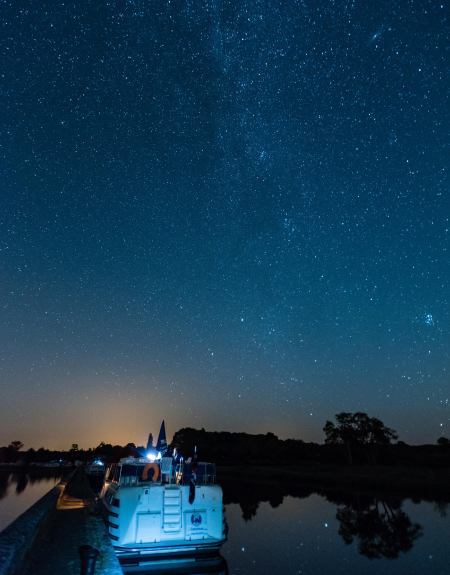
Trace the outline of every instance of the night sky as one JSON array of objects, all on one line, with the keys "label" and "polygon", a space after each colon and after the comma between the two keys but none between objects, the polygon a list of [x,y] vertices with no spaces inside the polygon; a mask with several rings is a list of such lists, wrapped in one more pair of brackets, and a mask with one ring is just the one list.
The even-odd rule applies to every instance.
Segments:
[{"label": "night sky", "polygon": [[2,4],[0,219],[1,226],[0,445],[21,439],[26,447],[70,448],[73,442],[87,448],[101,442],[143,444],[165,418],[168,437],[186,425],[213,431],[273,432],[281,437],[323,442],[325,421],[341,411],[364,411],[378,417],[408,443],[434,443],[442,435],[450,437],[450,257],[449,144],[450,93],[449,6],[447,1],[291,0],[71,0],[16,0]]}]

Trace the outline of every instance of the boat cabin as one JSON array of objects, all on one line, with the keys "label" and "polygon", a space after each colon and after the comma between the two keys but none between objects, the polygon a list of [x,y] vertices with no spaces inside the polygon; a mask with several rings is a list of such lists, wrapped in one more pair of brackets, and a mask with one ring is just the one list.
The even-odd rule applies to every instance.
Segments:
[{"label": "boat cabin", "polygon": [[215,484],[216,478],[216,471],[215,464],[209,463],[197,463],[196,470],[193,463],[189,461],[172,465],[173,459],[171,457],[151,462],[146,458],[122,458],[118,464],[114,464],[109,468],[106,476],[106,480],[117,484],[121,486],[143,486],[147,484],[165,484],[189,485],[192,481],[197,485],[206,485]]}]

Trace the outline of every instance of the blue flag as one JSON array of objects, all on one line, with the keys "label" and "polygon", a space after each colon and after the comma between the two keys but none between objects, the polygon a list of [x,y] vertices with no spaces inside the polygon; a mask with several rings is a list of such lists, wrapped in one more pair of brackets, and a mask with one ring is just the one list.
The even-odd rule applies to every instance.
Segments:
[{"label": "blue flag", "polygon": [[160,452],[163,458],[168,448],[166,438],[165,425],[163,420],[160,430],[157,442],[156,448],[157,452]]}]

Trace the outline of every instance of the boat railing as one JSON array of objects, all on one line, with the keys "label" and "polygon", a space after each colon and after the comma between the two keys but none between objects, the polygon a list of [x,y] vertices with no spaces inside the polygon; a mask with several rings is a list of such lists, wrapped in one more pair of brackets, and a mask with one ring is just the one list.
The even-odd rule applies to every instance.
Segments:
[{"label": "boat railing", "polygon": [[216,483],[216,471],[215,464],[203,462],[196,463],[190,462],[182,462],[175,465],[168,465],[167,461],[163,466],[158,461],[152,464],[158,466],[158,473],[146,473],[146,479],[143,479],[145,467],[149,464],[128,462],[117,465],[107,471],[107,480],[120,484],[120,486],[141,486],[159,484],[170,484],[187,485],[193,483],[196,485],[208,485]]},{"label": "boat railing", "polygon": [[216,471],[215,464],[212,463],[200,462],[196,464],[192,462],[182,462],[176,466],[175,471],[176,483],[184,485],[189,484],[192,482],[196,485],[202,485],[215,484],[216,480]]}]

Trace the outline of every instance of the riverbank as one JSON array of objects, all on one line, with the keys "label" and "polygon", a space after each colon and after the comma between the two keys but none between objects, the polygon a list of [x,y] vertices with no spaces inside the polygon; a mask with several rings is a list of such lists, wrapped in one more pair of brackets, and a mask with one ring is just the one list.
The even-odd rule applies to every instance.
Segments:
[{"label": "riverbank", "polygon": [[64,492],[68,483],[62,482],[49,491],[0,533],[0,575],[11,575],[16,572],[17,568],[34,544],[38,534],[48,521],[58,500]]},{"label": "riverbank", "polygon": [[[95,503],[95,498],[83,469],[78,468],[68,477],[49,491],[0,533],[0,575],[46,575],[56,573],[60,575],[73,575],[80,572],[80,548],[90,546],[99,551],[96,567],[96,573],[104,575],[123,575],[102,517]],[[13,471],[10,467],[6,476],[16,474],[21,477],[29,477],[25,469]],[[41,480],[50,472],[50,468],[37,476],[36,481]]]},{"label": "riverbank", "polygon": [[246,466],[219,466],[217,470],[218,480],[246,479],[267,482],[274,482],[298,486],[303,485],[312,489],[341,490],[355,490],[372,494],[380,490],[405,497],[419,497],[432,500],[439,499],[450,501],[450,469],[434,470],[419,468],[414,468],[382,466],[338,466],[314,464],[306,464],[275,467],[250,465]]},{"label": "riverbank", "polygon": [[107,530],[102,517],[95,504],[95,498],[83,469],[78,468],[59,499],[51,518],[40,532],[33,548],[15,575],[46,575],[53,573],[60,575],[72,575],[80,572],[80,556],[79,549],[84,546],[90,546],[98,550],[99,554],[97,560],[95,572],[100,575],[123,575],[116,555],[110,541]]}]

